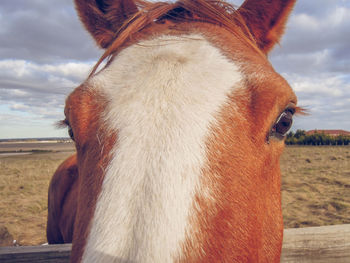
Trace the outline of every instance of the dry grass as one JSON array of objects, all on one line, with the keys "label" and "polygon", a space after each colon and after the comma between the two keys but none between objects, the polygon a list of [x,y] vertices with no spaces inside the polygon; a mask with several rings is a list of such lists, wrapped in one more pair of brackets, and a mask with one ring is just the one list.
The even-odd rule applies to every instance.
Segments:
[{"label": "dry grass", "polygon": [[283,214],[286,228],[328,225],[350,223],[350,146],[323,146],[321,147],[287,147],[281,159],[282,176],[282,194]]},{"label": "dry grass", "polygon": [[47,212],[47,192],[50,179],[58,165],[72,153],[64,152],[53,152],[51,153],[36,153],[28,155],[0,157],[0,226],[5,226],[13,237],[20,245],[35,245],[47,242],[45,233]]},{"label": "dry grass", "polygon": [[[281,161],[283,180],[282,190],[283,200],[283,212],[286,228],[334,224],[350,223],[350,147],[287,147]],[[0,157],[0,226],[5,226],[16,240],[23,245],[35,245],[47,242],[45,233],[47,210],[47,192],[49,181],[56,168],[71,152],[36,153],[29,155]]]}]

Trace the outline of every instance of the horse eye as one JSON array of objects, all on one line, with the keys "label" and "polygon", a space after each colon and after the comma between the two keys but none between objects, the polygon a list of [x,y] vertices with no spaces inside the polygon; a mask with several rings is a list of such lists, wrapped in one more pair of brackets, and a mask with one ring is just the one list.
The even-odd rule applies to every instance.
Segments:
[{"label": "horse eye", "polygon": [[285,137],[291,128],[293,123],[293,118],[294,110],[292,109],[286,109],[278,118],[272,128],[270,132],[270,137],[275,137],[281,140]]},{"label": "horse eye", "polygon": [[71,127],[69,125],[68,128],[68,133],[71,139],[74,141],[74,135]]}]

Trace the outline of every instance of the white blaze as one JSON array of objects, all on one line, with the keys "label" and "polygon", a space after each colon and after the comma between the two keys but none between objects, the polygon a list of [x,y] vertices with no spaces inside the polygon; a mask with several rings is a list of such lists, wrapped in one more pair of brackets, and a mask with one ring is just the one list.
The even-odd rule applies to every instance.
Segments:
[{"label": "white blaze", "polygon": [[242,78],[237,66],[222,55],[220,51],[199,35],[189,36],[165,36],[128,47],[118,54],[110,65],[91,80],[92,87],[105,95],[108,100],[105,113],[105,121],[109,130],[118,133],[118,139],[113,152],[113,157],[108,167],[91,226],[91,230],[83,256],[83,262],[128,262],[157,263],[172,262],[181,251],[180,244],[184,241],[195,193],[198,189],[201,173],[206,161],[206,141],[210,134],[210,126],[214,124],[219,111],[225,104],[230,93],[239,87]]}]

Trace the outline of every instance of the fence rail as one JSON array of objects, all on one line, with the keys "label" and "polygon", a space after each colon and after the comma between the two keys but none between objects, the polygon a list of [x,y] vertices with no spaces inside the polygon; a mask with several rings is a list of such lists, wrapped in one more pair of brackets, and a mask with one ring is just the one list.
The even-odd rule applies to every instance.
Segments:
[{"label": "fence rail", "polygon": [[[335,262],[340,263],[350,262],[350,224],[345,225],[341,225],[292,229],[286,229],[284,232],[284,239],[281,260],[284,263],[308,263],[310,262],[325,263]],[[68,263],[71,249],[71,244],[66,244],[62,245],[36,246],[12,247],[0,247],[0,263],[22,263],[27,262],[46,263]]]},{"label": "fence rail", "polygon": [[281,262],[295,263],[304,262],[331,263],[335,262],[340,263],[350,263],[350,224],[345,225],[340,225],[317,227],[313,227],[294,229],[286,229],[284,232],[284,238]]},{"label": "fence rail", "polygon": [[64,263],[68,263],[70,255],[71,249],[71,244],[63,244],[61,245],[26,246],[10,247],[0,247],[0,262],[3,263]]}]

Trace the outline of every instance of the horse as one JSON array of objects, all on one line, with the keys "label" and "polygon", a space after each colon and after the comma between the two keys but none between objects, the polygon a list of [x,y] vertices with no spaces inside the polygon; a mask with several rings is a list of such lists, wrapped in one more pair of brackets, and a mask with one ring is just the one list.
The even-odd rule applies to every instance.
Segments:
[{"label": "horse", "polygon": [[179,0],[175,2],[150,2],[138,0],[75,0],[75,7],[84,26],[104,52],[86,80],[66,98],[64,124],[75,144],[76,153],[61,164],[54,175],[49,187],[47,237],[50,244],[72,242],[71,262],[279,262],[283,237],[283,224],[281,204],[281,179],[279,159],[284,147],[284,139],[292,124],[294,114],[302,112],[292,88],[273,68],[268,59],[269,52],[279,41],[296,0],[246,0],[239,8],[220,0]]}]

